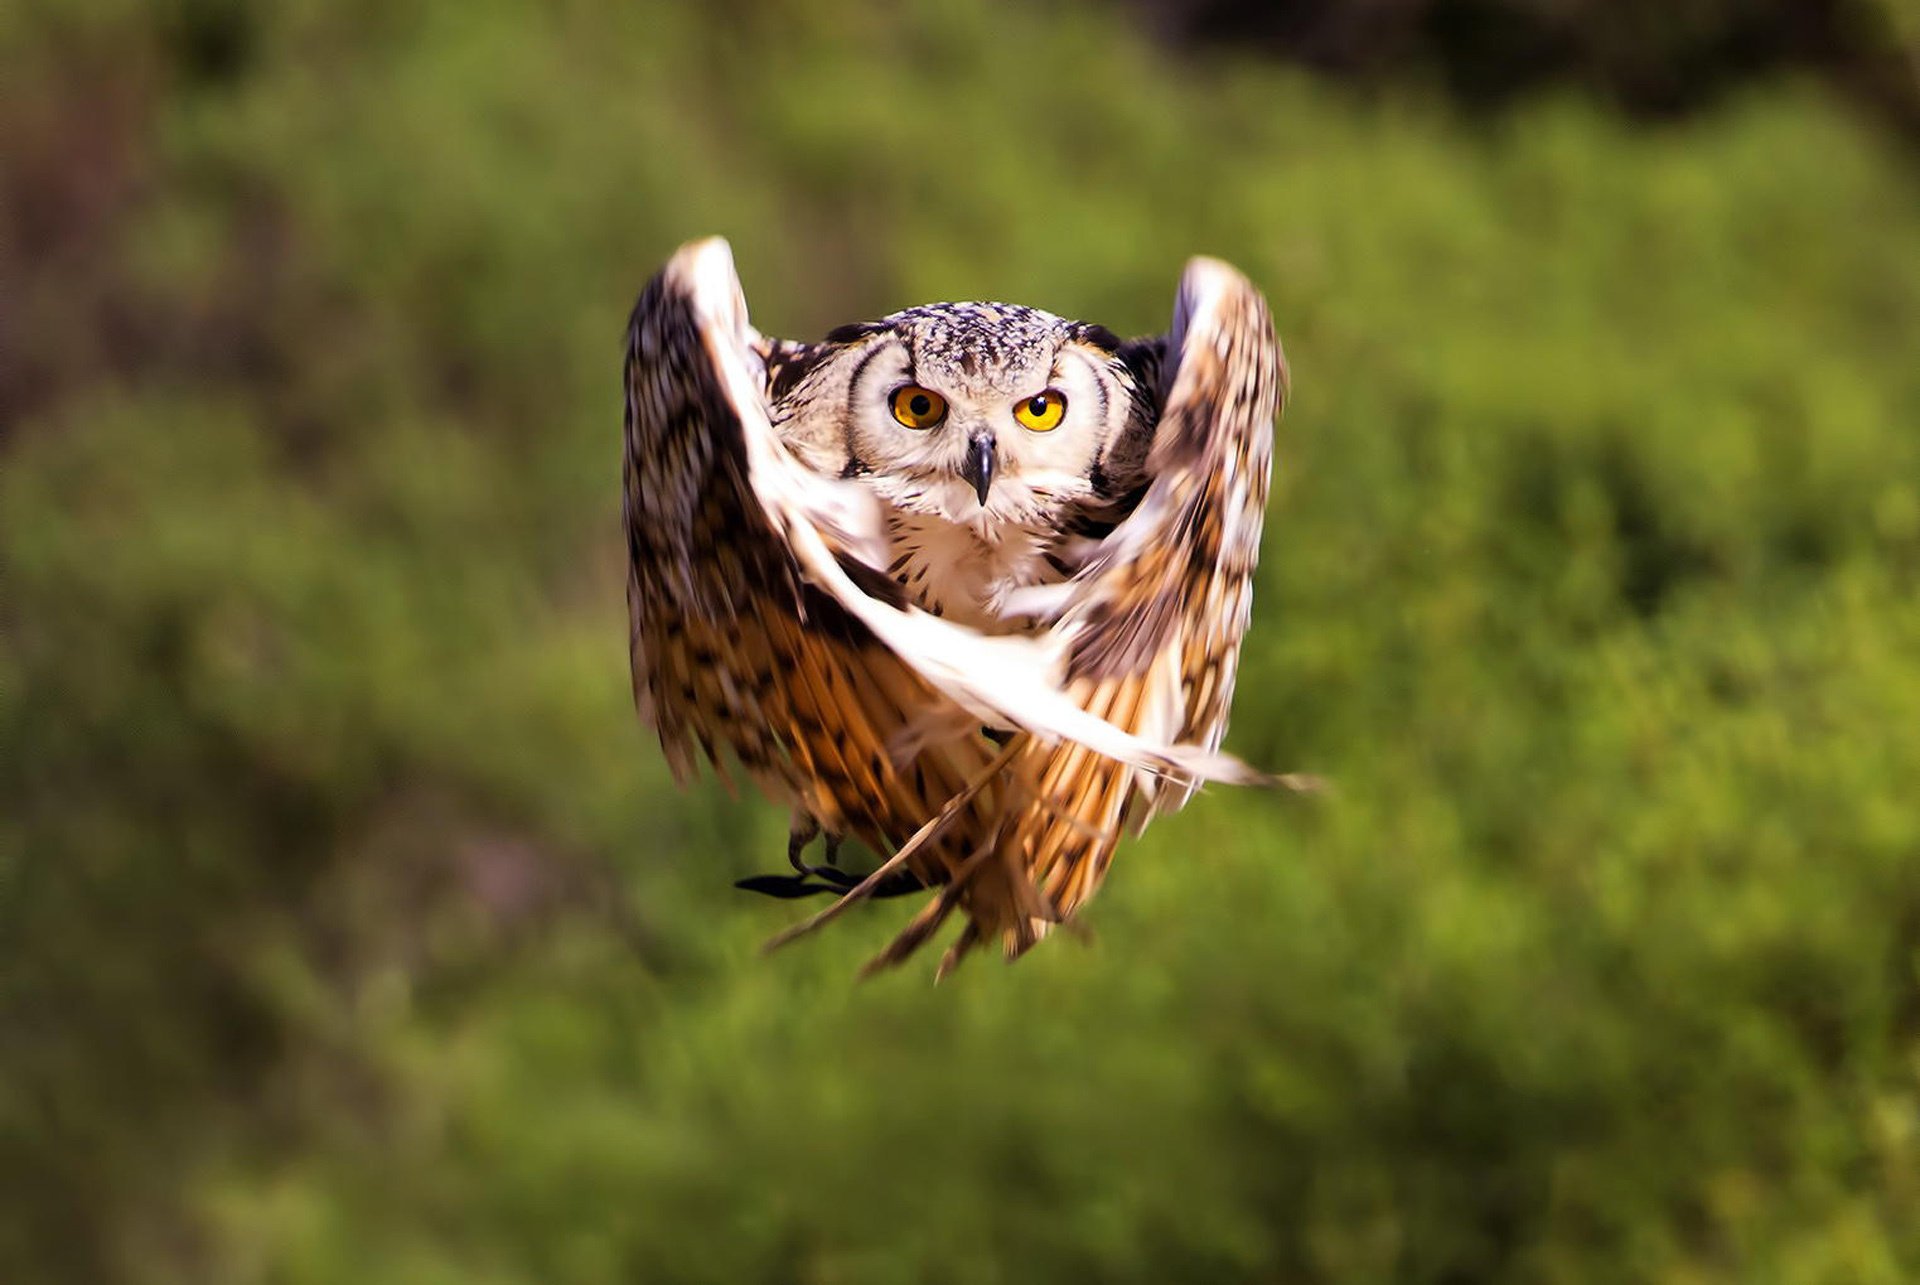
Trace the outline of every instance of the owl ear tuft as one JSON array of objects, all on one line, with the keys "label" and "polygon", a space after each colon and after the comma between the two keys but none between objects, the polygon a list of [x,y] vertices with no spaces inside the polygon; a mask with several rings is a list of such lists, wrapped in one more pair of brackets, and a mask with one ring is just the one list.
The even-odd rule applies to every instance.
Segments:
[{"label": "owl ear tuft", "polygon": [[824,342],[831,344],[851,344],[888,328],[880,322],[858,322],[840,326],[828,332],[824,337]]},{"label": "owl ear tuft", "polygon": [[827,344],[806,344],[780,340],[767,341],[763,359],[767,376],[767,394],[770,400],[777,402],[786,397],[832,350]]},{"label": "owl ear tuft", "polygon": [[1123,341],[1111,329],[1097,323],[1077,322],[1072,327],[1069,333],[1070,340],[1086,344],[1110,355],[1117,354],[1123,346]]}]

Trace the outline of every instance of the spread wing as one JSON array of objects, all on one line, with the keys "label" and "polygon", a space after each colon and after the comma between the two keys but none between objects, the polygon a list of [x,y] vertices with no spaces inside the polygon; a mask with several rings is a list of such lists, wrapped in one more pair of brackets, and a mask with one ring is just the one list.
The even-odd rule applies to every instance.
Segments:
[{"label": "spread wing", "polygon": [[767,416],[767,356],[780,351],[752,330],[727,244],[716,238],[683,246],[643,292],[630,323],[626,366],[625,523],[629,540],[631,652],[636,701],[680,777],[692,770],[696,743],[718,767],[723,745],[772,789],[806,798],[824,823],[855,806],[879,808],[892,820],[872,823],[894,841],[961,788],[966,764],[954,764],[955,780],[906,784],[904,767],[934,730],[984,724],[1028,733],[1048,744],[1067,740],[1151,775],[1246,781],[1251,771],[1215,751],[1143,736],[1091,713],[1061,687],[1066,654],[1039,638],[988,637],[912,608],[882,574],[877,501],[866,489],[812,472],[780,441]]},{"label": "spread wing", "polygon": [[[1038,611],[1065,652],[1064,679],[1077,700],[1148,739],[1217,749],[1226,730],[1241,641],[1250,617],[1252,587],[1269,487],[1274,421],[1287,390],[1287,371],[1265,300],[1242,274],[1221,261],[1196,257],[1183,273],[1169,335],[1135,345],[1134,362],[1158,387],[1159,416],[1135,476],[1115,478],[1115,491],[1139,494],[1131,510],[1096,542],[1079,544],[1079,560],[1066,584],[1022,592],[1012,608]],[[1149,807],[1137,820],[1184,805],[1194,782],[1141,779],[1134,784]]]}]

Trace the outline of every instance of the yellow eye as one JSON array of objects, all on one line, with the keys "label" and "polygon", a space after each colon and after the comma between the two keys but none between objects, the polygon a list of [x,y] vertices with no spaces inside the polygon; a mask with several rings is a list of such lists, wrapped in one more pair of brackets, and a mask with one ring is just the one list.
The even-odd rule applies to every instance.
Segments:
[{"label": "yellow eye", "polygon": [[915,429],[928,429],[938,424],[947,414],[947,404],[944,398],[931,390],[915,385],[908,385],[895,390],[890,397],[891,411],[896,420],[904,426]]},{"label": "yellow eye", "polygon": [[1050,431],[1060,424],[1066,409],[1066,399],[1059,390],[1050,389],[1017,402],[1014,407],[1014,416],[1021,425],[1033,431],[1040,432]]}]

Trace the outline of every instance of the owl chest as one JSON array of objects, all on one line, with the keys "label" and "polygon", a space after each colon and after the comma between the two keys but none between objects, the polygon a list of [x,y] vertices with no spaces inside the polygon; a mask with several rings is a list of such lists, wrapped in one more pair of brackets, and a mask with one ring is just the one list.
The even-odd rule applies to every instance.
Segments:
[{"label": "owl chest", "polygon": [[1022,586],[1057,582],[1061,577],[1046,556],[1048,534],[1010,525],[997,526],[987,535],[937,519],[897,513],[889,521],[890,573],[917,606],[934,614],[991,633],[1019,632],[1022,622],[1003,618],[998,608],[1008,590]]}]

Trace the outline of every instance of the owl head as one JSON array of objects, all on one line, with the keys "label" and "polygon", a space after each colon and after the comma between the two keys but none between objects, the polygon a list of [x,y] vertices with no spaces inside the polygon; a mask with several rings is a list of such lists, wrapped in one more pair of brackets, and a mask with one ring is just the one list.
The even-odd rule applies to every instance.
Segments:
[{"label": "owl head", "polygon": [[883,499],[905,511],[943,519],[989,535],[1002,523],[1030,526],[1048,522],[1066,506],[1093,495],[1100,473],[1150,419],[1153,397],[1144,389],[1138,355],[1105,328],[1022,306],[992,303],[940,303],[837,329],[772,378],[773,415],[783,437],[815,468],[864,479]]}]

